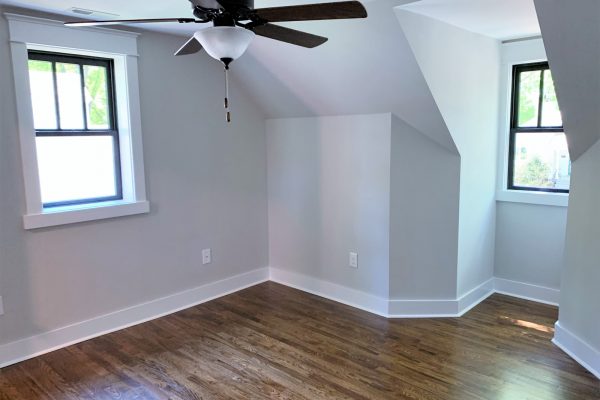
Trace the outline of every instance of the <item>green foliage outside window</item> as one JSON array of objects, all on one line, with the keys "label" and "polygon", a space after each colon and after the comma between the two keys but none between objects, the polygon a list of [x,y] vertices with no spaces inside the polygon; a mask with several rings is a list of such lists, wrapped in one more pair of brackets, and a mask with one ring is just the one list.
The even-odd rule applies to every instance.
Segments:
[{"label": "green foliage outside window", "polygon": [[90,66],[85,66],[84,69],[85,75],[86,101],[88,105],[88,116],[90,124],[94,126],[108,126],[108,99],[107,88],[106,69],[102,67]]},{"label": "green foliage outside window", "polygon": [[522,127],[535,126],[537,125],[539,102],[540,76],[540,71],[529,71],[520,73],[520,90],[518,116],[518,126]]},{"label": "green foliage outside window", "polygon": [[526,163],[519,163],[516,173],[515,180],[520,186],[537,187],[553,187],[554,183],[550,179],[551,169],[549,165],[543,161],[537,156],[535,156]]}]

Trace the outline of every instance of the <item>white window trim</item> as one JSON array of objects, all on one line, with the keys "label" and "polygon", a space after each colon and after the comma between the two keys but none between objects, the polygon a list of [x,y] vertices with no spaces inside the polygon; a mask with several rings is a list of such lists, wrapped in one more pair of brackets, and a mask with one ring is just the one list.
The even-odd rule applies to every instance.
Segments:
[{"label": "white window trim", "polygon": [[512,91],[512,74],[514,65],[547,61],[547,58],[542,38],[502,43],[502,58],[500,92],[501,97],[499,113],[500,117],[499,130],[497,191],[495,200],[503,202],[512,202],[567,207],[569,195],[565,193],[559,193],[513,190],[508,190],[508,164],[510,128],[510,110]]},{"label": "white window trim", "polygon": [[[9,24],[10,44],[15,85],[19,132],[26,201],[26,212],[23,218],[25,229],[30,229],[144,213],[149,213],[149,203],[146,197],[142,141],[138,75],[137,33],[100,28],[66,28],[61,21],[4,13]],[[71,54],[105,57],[114,60],[119,138],[123,188],[123,200],[83,205],[44,209],[42,205],[36,151],[35,134],[28,69],[28,49],[67,52]]]}]

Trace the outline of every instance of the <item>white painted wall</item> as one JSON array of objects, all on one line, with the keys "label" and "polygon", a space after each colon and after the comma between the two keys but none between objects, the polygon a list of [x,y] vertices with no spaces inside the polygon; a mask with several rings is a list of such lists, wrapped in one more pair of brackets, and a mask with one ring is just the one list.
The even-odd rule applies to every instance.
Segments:
[{"label": "white painted wall", "polygon": [[[554,206],[532,203],[523,203],[499,200],[497,204],[494,276],[501,278],[560,290],[560,279],[564,262],[564,254],[567,208],[559,205]],[[499,131],[497,189],[499,199],[519,200],[518,194],[507,190],[507,181],[512,71],[513,65],[547,60],[544,44],[541,38],[504,43],[501,47],[502,54],[500,101],[500,118]],[[530,193],[529,198],[533,201],[564,195]]]},{"label": "white painted wall", "polygon": [[[148,194],[151,204],[151,214],[30,231],[24,231],[21,220],[25,203],[17,137],[17,118],[6,21],[0,17],[0,293],[4,301],[5,315],[0,316],[0,344],[9,342],[175,293],[267,265],[266,149],[263,113],[234,84],[232,88],[233,123],[229,126],[224,122],[222,104],[222,70],[219,64],[205,56],[171,57],[180,44],[181,38],[144,32],[139,41],[139,66],[144,150]],[[201,249],[205,247],[212,247],[213,264],[201,266]]]},{"label": "white painted wall", "polygon": [[391,162],[390,239],[390,299],[395,300],[409,299],[413,300],[456,299],[458,229],[460,160],[459,156],[436,143],[397,117],[392,115]]},{"label": "white painted wall", "polygon": [[567,226],[566,257],[566,265],[562,276],[562,280],[559,319],[561,325],[572,332],[600,353],[600,249],[599,243],[600,235],[600,217],[597,208],[600,203],[600,180],[598,174],[600,170],[600,143],[599,141],[572,164],[572,188]]},{"label": "white painted wall", "polygon": [[532,39],[505,43],[501,43],[501,64],[499,72],[500,81],[499,98],[498,148],[498,153],[497,157],[498,163],[496,184],[497,182],[497,191],[500,196],[514,196],[514,192],[507,191],[508,179],[508,161],[509,141],[511,106],[513,65],[536,62],[547,61],[547,57],[544,46],[543,40],[539,38]]},{"label": "white painted wall", "polygon": [[495,267],[494,276],[505,279],[556,289],[560,289],[561,274],[564,263],[564,256],[565,236],[567,221],[567,208],[563,207],[507,202],[497,202]]},{"label": "white painted wall", "polygon": [[[266,124],[268,156],[269,226],[269,266],[330,282],[384,298],[388,295],[390,177],[390,136],[391,114],[366,115],[268,120]],[[358,270],[348,267],[349,251],[358,252]]]},{"label": "white painted wall", "polygon": [[500,57],[500,44],[497,40],[461,29],[438,20],[408,11],[400,7],[395,10],[400,23],[440,111],[458,149],[461,161],[457,282],[457,295],[460,296],[493,277],[495,230],[495,193]]},{"label": "white painted wall", "polygon": [[600,141],[600,42],[600,3],[595,0],[581,0],[569,3],[558,0],[535,0],[536,7],[549,61],[552,69],[572,159],[572,173],[566,237],[565,266],[562,274],[559,319],[559,329],[555,338],[562,347],[574,355],[600,378],[600,264],[600,215],[597,210],[600,199]]}]

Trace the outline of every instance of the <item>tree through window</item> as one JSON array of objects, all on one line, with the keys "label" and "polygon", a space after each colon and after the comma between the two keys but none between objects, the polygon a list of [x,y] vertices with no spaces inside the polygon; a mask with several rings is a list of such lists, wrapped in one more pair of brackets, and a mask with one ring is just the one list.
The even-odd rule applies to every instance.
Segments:
[{"label": "tree through window", "polygon": [[513,70],[512,110],[511,121],[508,184],[508,189],[568,193],[570,182],[571,166],[565,134],[552,76],[548,63],[540,63],[520,65],[515,66]]},{"label": "tree through window", "polygon": [[45,208],[60,206],[91,203],[122,199],[119,139],[116,123],[112,60],[29,51],[29,72],[34,121],[36,133],[36,146],[42,203]]}]

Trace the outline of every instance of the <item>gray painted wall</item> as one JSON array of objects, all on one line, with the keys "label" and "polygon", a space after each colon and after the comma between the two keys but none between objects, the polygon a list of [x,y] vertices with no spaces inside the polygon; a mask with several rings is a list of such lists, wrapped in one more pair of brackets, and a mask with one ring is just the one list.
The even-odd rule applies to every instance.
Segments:
[{"label": "gray painted wall", "polygon": [[565,236],[567,221],[567,208],[563,207],[509,202],[497,202],[495,269],[494,275],[500,278],[522,282],[555,289],[560,289],[561,275],[564,264],[564,256]]},{"label": "gray painted wall", "polygon": [[500,71],[500,41],[461,29],[435,19],[397,8],[396,13],[433,96],[456,145],[461,157],[459,227],[457,274],[457,293],[458,297],[493,277],[494,266],[495,216],[495,193]]},{"label": "gray painted wall", "polygon": [[[391,114],[365,115],[267,120],[269,215],[269,258],[270,266],[335,283],[381,297],[388,297],[390,174],[390,136]],[[358,270],[348,267],[349,251],[358,251]]]},{"label": "gray painted wall", "polygon": [[[454,299],[456,294],[456,270],[458,226],[459,173],[460,161],[458,156],[391,114],[267,120],[270,261],[271,266],[327,281],[386,298],[397,299]],[[348,252],[357,250],[359,257],[359,269],[348,268]]]},{"label": "gray painted wall", "polygon": [[552,69],[573,163],[566,238],[565,267],[562,275],[559,319],[562,326],[600,352],[600,270],[599,266],[600,254],[600,215],[597,210],[600,199],[600,143],[598,139],[600,135],[600,2],[593,0],[580,0],[576,2],[565,2],[558,0],[536,0],[535,4],[550,64]]},{"label": "gray painted wall", "polygon": [[568,216],[566,250],[566,265],[562,275],[559,320],[561,325],[600,352],[600,244],[600,215],[597,208],[600,203],[600,180],[598,174],[600,170],[600,142],[597,143],[572,164],[572,173],[570,201]]},{"label": "gray painted wall", "polygon": [[[171,294],[267,265],[266,149],[263,113],[236,86],[232,86],[233,122],[230,127],[223,121],[222,96],[222,69],[218,63],[204,56],[177,58],[170,56],[181,44],[181,38],[145,32],[139,40],[141,105],[147,186],[151,207],[151,214],[29,231],[23,230],[24,197],[17,131],[17,120],[6,21],[0,18],[0,207],[0,294],[4,297],[5,315],[0,317],[0,344],[33,335]],[[212,247],[214,263],[201,267],[201,250],[205,247]]]},{"label": "gray painted wall", "polygon": [[459,190],[460,160],[459,156],[436,143],[393,115],[392,119],[391,158],[390,245],[390,300],[409,299],[452,299],[456,297]]},{"label": "gray painted wall", "polygon": [[564,124],[568,138],[568,142],[571,159],[575,160],[595,143],[600,137],[600,68],[600,2],[596,0],[580,0],[569,2],[558,0],[535,0],[536,9],[549,61],[551,66]]}]

